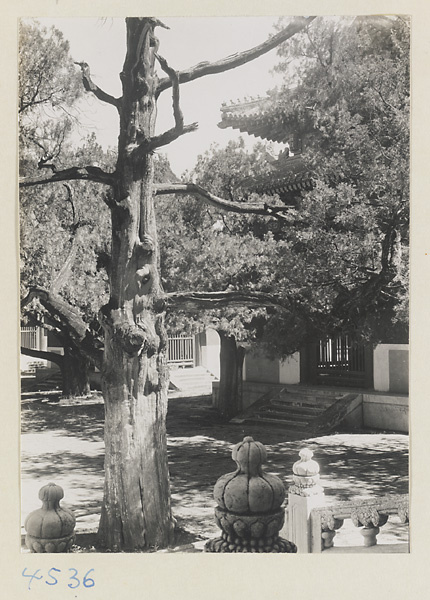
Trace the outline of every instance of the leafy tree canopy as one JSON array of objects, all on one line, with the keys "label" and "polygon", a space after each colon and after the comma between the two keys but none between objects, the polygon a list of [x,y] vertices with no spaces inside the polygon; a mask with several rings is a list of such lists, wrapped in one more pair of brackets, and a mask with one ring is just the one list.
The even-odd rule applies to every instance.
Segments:
[{"label": "leafy tree canopy", "polygon": [[[290,221],[221,213],[190,198],[174,206],[176,214],[163,251],[163,263],[171,288],[185,284],[202,289],[259,289],[292,300],[289,311],[268,320],[266,309],[222,312],[208,315],[209,321],[226,326],[226,315],[231,332],[249,340],[249,328],[272,349],[284,353],[310,337],[346,330],[376,341],[403,340],[407,335],[408,215],[409,183],[409,22],[399,18],[365,19],[324,19],[317,20],[279,49],[281,60],[277,68],[285,74],[285,86],[271,93],[273,114],[305,139],[304,159],[306,167],[313,172],[314,189],[302,193],[296,209],[289,212]],[[269,167],[271,158],[267,144],[258,143],[251,152],[245,150],[243,141],[229,143],[226,148],[213,147],[199,159],[192,174],[193,180],[215,194],[240,202],[257,199],[248,186],[249,177],[263,174]],[[275,202],[265,196],[262,201]]]}]

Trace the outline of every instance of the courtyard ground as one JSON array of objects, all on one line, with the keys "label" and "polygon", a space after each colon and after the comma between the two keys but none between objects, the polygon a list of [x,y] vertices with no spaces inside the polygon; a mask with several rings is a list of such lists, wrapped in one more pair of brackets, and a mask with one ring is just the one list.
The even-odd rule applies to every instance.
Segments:
[{"label": "courtyard ground", "polygon": [[[287,487],[291,484],[292,467],[301,448],[310,447],[320,467],[321,479],[328,503],[391,494],[403,494],[408,492],[408,435],[380,432],[338,433],[305,440],[296,435],[265,425],[249,425],[225,424],[211,405],[211,397],[170,398],[167,421],[169,466],[171,479],[172,509],[179,527],[178,546],[206,540],[219,534],[213,515],[215,504],[212,495],[214,484],[221,475],[236,470],[231,455],[232,446],[248,435],[265,444],[268,453],[267,472],[278,475]],[[29,512],[40,507],[38,492],[41,486],[53,480],[65,490],[63,504],[72,508],[77,518],[78,544],[91,546],[98,523],[103,493],[103,465],[104,455],[103,428],[104,406],[96,396],[93,401],[70,405],[59,402],[57,395],[23,397],[21,446],[22,466],[22,525]],[[378,537],[380,543],[408,540],[407,527],[397,525],[393,524],[385,526]],[[358,530],[345,524],[337,536],[340,544],[355,543],[351,537],[362,543]]]}]

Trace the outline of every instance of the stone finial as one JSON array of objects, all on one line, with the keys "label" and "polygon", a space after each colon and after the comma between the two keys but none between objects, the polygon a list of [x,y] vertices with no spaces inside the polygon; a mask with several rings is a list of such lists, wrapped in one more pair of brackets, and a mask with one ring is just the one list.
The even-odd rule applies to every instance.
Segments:
[{"label": "stone finial", "polygon": [[300,476],[314,476],[319,474],[319,466],[316,461],[312,460],[313,452],[308,448],[304,448],[299,452],[300,460],[295,462],[293,466],[293,473]]},{"label": "stone finial", "polygon": [[321,486],[319,484],[319,466],[316,461],[312,460],[313,453],[309,448],[304,448],[299,452],[300,460],[296,461],[293,466],[293,480],[294,484],[289,489],[289,493],[304,496],[319,494],[323,491]]},{"label": "stone finial", "polygon": [[55,553],[68,552],[74,541],[74,529],[76,520],[74,514],[70,510],[60,506],[60,501],[64,495],[63,489],[54,483],[49,483],[41,488],[39,492],[39,497],[42,502],[42,508],[36,510],[30,513],[26,519],[24,526],[27,532],[26,539],[26,544],[30,551],[36,553]]},{"label": "stone finial", "polygon": [[214,490],[214,497],[220,507],[229,511],[240,514],[269,512],[278,509],[281,505],[285,497],[285,490],[282,482],[278,477],[263,473],[262,465],[266,460],[267,455],[265,447],[259,442],[255,442],[252,437],[245,437],[243,441],[233,448],[232,457],[238,467],[236,471],[223,476],[217,481]]},{"label": "stone finial", "polygon": [[285,496],[285,490],[282,482],[278,477],[263,472],[262,465],[266,460],[267,455],[265,447],[259,442],[255,442],[252,437],[247,436],[233,448],[232,457],[237,465],[236,471],[220,477],[214,486],[214,497],[218,505],[215,510],[216,522],[223,532],[221,537],[210,541],[206,545],[205,550],[211,552],[295,552],[296,548],[292,543],[279,537],[279,533],[284,521],[284,511],[281,506]]}]

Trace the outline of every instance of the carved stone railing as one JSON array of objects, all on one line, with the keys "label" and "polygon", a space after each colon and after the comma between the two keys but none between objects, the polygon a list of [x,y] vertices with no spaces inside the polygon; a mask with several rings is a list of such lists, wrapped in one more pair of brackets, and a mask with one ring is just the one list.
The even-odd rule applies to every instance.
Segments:
[{"label": "carved stone railing", "polygon": [[[313,453],[310,449],[304,448],[299,452],[300,460],[293,464],[293,483],[288,490],[288,505],[286,511],[286,524],[282,533],[296,545],[299,553],[320,553],[327,550],[338,551],[363,551],[377,544],[377,536],[381,527],[387,523],[389,516],[395,515],[399,517],[401,523],[408,523],[409,511],[408,495],[389,496],[366,499],[355,501],[345,501],[328,506],[324,491],[320,484],[319,469],[318,463],[312,459]],[[350,519],[353,524],[359,529],[363,537],[363,544],[359,546],[334,548],[334,540],[336,533],[343,525],[346,519]],[[407,551],[407,543],[401,549],[399,544],[392,545],[384,551],[390,552]]]},{"label": "carved stone railing", "polygon": [[300,459],[293,466],[293,485],[288,488],[288,504],[286,512],[286,535],[289,540],[296,544],[299,553],[309,553],[311,548],[310,531],[310,516],[312,509],[325,505],[325,498],[323,489],[320,483],[318,462],[312,460],[313,452],[305,447],[299,452]]},{"label": "carved stone railing", "polygon": [[346,501],[323,507],[314,508],[311,512],[310,518],[311,528],[311,553],[319,553],[333,548],[336,532],[343,526],[345,519],[351,519],[354,526],[359,528],[363,538],[363,546],[367,548],[377,545],[377,537],[381,527],[387,523],[389,516],[398,516],[401,523],[407,524],[409,520],[409,495],[395,495],[356,501]]}]

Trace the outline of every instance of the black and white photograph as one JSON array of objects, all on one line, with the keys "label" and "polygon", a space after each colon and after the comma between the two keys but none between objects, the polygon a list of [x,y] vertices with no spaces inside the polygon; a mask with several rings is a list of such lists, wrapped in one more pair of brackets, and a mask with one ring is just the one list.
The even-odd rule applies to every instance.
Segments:
[{"label": "black and white photograph", "polygon": [[[410,16],[402,14],[327,16],[24,18],[19,19],[18,80],[19,157],[21,553],[26,554],[154,553],[363,554],[409,553],[409,361]],[[28,580],[28,589],[54,582],[54,574],[43,571]],[[81,574],[86,588],[96,584],[92,574]]]}]

